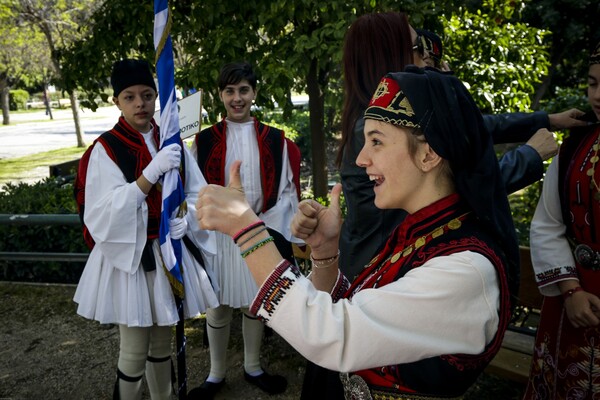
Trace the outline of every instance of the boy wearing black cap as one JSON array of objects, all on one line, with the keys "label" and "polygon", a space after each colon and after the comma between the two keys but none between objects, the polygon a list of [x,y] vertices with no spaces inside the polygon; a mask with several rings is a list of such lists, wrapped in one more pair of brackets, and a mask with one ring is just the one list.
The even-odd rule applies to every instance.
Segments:
[{"label": "boy wearing black cap", "polygon": [[[141,378],[145,374],[152,399],[171,399],[171,343],[172,327],[179,320],[174,297],[162,259],[158,238],[161,208],[160,180],[163,174],[172,169],[179,169],[186,193],[187,215],[170,220],[170,236],[176,240],[187,236],[186,243],[193,243],[208,262],[215,251],[214,234],[199,229],[194,217],[196,197],[199,190],[206,182],[185,146],[174,144],[159,150],[158,127],[153,118],[157,91],[149,64],[140,60],[123,60],[114,64],[111,79],[114,92],[113,101],[123,113],[114,128],[102,134],[93,145],[86,162],[87,170],[80,170],[78,179],[84,179],[86,185],[77,195],[79,204],[85,204],[82,211],[85,227],[89,233],[91,252],[74,297],[78,305],[77,314],[104,324],[119,324],[120,352],[113,398],[130,399],[141,398]],[[210,265],[194,258],[186,246],[182,246],[184,274],[184,316],[190,319],[219,304],[209,279]]]}]

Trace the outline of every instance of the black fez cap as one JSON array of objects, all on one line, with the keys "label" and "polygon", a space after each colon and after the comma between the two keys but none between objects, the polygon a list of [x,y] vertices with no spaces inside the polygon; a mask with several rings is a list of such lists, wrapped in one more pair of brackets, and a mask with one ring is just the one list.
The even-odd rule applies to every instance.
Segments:
[{"label": "black fez cap", "polygon": [[493,235],[504,251],[508,261],[507,274],[512,295],[517,295],[519,280],[519,261],[518,244],[504,184],[502,180],[491,136],[485,127],[481,113],[470,94],[462,82],[450,73],[431,68],[422,69],[410,64],[403,72],[390,73],[383,77],[364,114],[364,119],[372,119],[402,127],[412,132],[416,129],[422,132],[431,148],[441,157],[448,161],[451,169],[456,190],[463,200],[467,202],[486,230]]},{"label": "black fez cap", "polygon": [[118,61],[113,64],[113,68],[110,79],[114,92],[114,96],[116,97],[125,89],[131,86],[142,84],[150,87],[156,91],[156,86],[149,63],[143,60],[133,59],[127,59]]}]

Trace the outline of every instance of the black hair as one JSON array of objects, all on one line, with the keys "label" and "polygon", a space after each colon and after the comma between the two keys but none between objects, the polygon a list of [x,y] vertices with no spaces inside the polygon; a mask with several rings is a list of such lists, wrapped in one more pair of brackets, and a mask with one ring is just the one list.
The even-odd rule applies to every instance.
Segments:
[{"label": "black hair", "polygon": [[227,85],[233,85],[237,84],[244,79],[248,81],[252,88],[256,91],[257,78],[250,64],[246,62],[233,62],[225,65],[221,68],[218,81],[218,85],[219,91],[223,91]]}]

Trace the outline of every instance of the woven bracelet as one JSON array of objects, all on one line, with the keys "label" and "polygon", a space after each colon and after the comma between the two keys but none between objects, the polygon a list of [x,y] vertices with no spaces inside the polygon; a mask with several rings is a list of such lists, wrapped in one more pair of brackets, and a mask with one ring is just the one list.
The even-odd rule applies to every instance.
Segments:
[{"label": "woven bracelet", "polygon": [[313,268],[319,269],[323,269],[328,268],[334,264],[338,259],[340,255],[340,251],[338,250],[336,255],[329,258],[323,259],[316,259],[312,256],[312,252],[310,258],[312,262],[313,266]]},{"label": "woven bracelet", "polygon": [[268,238],[263,239],[248,249],[242,252],[241,253],[242,258],[245,258],[259,248],[265,245],[270,242],[274,242],[274,238],[272,236],[266,237]]},{"label": "woven bracelet", "polygon": [[261,220],[260,220],[251,224],[237,232],[232,238],[236,244],[240,237],[249,232],[255,228],[259,226],[263,226],[266,224]]},{"label": "woven bracelet", "polygon": [[242,242],[238,243],[238,247],[242,248],[241,247],[262,232],[266,230],[267,230],[266,226],[263,226],[255,232]]}]

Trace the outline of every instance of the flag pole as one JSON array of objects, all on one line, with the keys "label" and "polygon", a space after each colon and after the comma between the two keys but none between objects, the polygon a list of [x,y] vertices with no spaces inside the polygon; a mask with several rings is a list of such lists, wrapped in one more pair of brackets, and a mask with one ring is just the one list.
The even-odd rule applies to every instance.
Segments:
[{"label": "flag pole", "polygon": [[[185,196],[179,171],[174,169],[167,172],[163,177],[162,190],[162,206],[159,236],[162,258],[175,298],[179,320],[176,326],[177,366],[177,394],[179,400],[187,400],[187,375],[185,355],[186,339],[184,331],[184,319],[183,300],[184,296],[183,271],[181,252],[181,240],[175,240],[170,237],[169,226],[169,220],[177,216],[181,206],[185,204]],[[174,79],[174,66],[172,42],[170,31],[172,20],[168,5],[168,0],[154,0],[154,35],[155,59],[160,105],[160,148],[176,143],[180,143],[180,134],[178,113]]]}]

